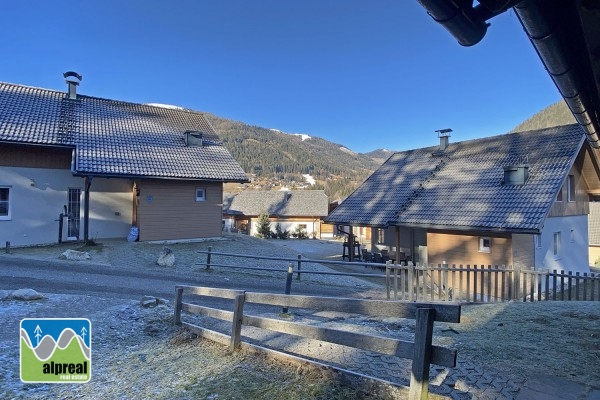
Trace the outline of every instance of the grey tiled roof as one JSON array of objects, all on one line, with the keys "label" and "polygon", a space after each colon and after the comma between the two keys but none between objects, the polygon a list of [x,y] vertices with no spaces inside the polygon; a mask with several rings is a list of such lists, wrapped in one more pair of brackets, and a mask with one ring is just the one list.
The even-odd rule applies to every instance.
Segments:
[{"label": "grey tiled roof", "polygon": [[[167,108],[111,100],[79,95],[77,100],[66,99],[63,92],[4,83],[0,83],[0,141],[34,144],[70,146],[75,147],[75,172],[79,174],[210,180],[225,181],[247,181],[246,174],[221,143],[212,127],[201,113],[188,110]],[[203,133],[203,147],[185,146],[184,131],[199,131]]]},{"label": "grey tiled roof", "polygon": [[[588,219],[589,241],[589,245],[600,246],[600,202],[590,202],[589,205],[589,217]],[[595,260],[589,260],[592,262]]]},{"label": "grey tiled roof", "polygon": [[296,190],[294,191],[244,191],[235,196],[231,201],[227,210],[225,210],[226,214],[233,215],[258,216],[266,211],[270,216],[293,217],[323,217],[327,215],[328,211],[328,199],[323,190]]},{"label": "grey tiled roof", "polygon": [[[509,134],[468,141],[453,143],[440,155],[432,155],[438,148],[433,147],[395,153],[353,193],[324,220],[331,223],[373,226],[416,226],[445,229],[467,229],[521,231],[535,231],[540,229],[562,183],[584,141],[584,133],[578,124],[547,129]],[[524,162],[529,165],[529,178],[524,185],[503,185],[504,167]]]}]

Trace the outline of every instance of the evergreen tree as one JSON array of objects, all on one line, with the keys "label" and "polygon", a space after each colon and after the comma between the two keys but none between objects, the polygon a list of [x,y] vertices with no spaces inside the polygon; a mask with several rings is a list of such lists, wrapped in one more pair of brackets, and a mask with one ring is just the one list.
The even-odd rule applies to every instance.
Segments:
[{"label": "evergreen tree", "polygon": [[257,235],[262,238],[269,238],[271,235],[271,222],[270,222],[268,214],[264,213],[259,216],[257,231]]}]

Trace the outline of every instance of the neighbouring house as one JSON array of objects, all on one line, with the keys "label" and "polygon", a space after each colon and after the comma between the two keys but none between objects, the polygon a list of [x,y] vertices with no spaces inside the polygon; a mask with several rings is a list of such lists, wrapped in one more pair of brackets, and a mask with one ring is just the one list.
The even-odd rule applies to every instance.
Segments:
[{"label": "neighbouring house", "polygon": [[589,259],[590,265],[600,266],[600,202],[596,201],[589,203],[589,220],[588,224],[589,228]]},{"label": "neighbouring house", "polygon": [[10,242],[14,246],[45,244],[72,239],[93,240],[107,238],[127,238],[133,225],[139,228],[139,240],[177,240],[221,236],[223,182],[247,182],[244,171],[222,144],[203,114],[178,107],[130,103],[81,95],[75,90],[82,76],[66,72],[68,91],[64,92],[0,82],[0,243]]},{"label": "neighbouring house", "polygon": [[274,233],[278,223],[282,231],[287,231],[291,234],[298,229],[305,231],[308,237],[320,238],[322,219],[328,214],[328,199],[326,194],[321,190],[264,191],[258,191],[246,190],[224,201],[224,227],[256,236],[259,217],[263,214],[268,214],[271,224],[271,229]]},{"label": "neighbouring house", "polygon": [[448,133],[440,133],[440,146],[412,150],[395,153],[356,190],[325,218],[326,222],[373,229],[370,247],[374,250],[387,250],[397,261],[406,260],[421,264],[504,265],[519,268],[588,271],[588,217],[590,197],[600,191],[599,164],[580,125],[568,125],[546,129],[508,134],[450,144]]}]

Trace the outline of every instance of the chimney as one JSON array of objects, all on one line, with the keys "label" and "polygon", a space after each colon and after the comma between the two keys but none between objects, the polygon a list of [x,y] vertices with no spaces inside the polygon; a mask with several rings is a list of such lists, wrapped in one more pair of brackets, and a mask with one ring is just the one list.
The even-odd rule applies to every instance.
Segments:
[{"label": "chimney", "polygon": [[445,129],[436,130],[435,132],[437,132],[440,140],[439,151],[443,151],[448,147],[450,134],[453,130],[449,128],[447,128]]},{"label": "chimney", "polygon": [[186,131],[184,134],[185,146],[189,147],[190,146],[202,147],[203,145],[203,135],[201,132],[195,131]]},{"label": "chimney", "polygon": [[66,80],[66,82],[68,86],[68,93],[67,98],[70,99],[77,99],[77,96],[76,89],[82,79],[81,75],[73,71],[68,71],[64,73],[63,72],[63,76]]}]

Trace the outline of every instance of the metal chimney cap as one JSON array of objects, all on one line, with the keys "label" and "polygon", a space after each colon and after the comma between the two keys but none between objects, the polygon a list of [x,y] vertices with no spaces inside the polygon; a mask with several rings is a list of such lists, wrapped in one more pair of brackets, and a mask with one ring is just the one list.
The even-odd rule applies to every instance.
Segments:
[{"label": "metal chimney cap", "polygon": [[68,71],[64,73],[63,72],[63,77],[68,81],[66,82],[78,83],[73,80],[67,79],[72,77],[77,79],[78,81],[82,81],[82,75],[81,75],[76,72],[72,71]]},{"label": "metal chimney cap", "polygon": [[447,128],[443,129],[437,130],[434,132],[438,133],[438,137],[449,136],[450,136],[450,134],[453,130],[449,128]]}]

